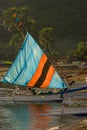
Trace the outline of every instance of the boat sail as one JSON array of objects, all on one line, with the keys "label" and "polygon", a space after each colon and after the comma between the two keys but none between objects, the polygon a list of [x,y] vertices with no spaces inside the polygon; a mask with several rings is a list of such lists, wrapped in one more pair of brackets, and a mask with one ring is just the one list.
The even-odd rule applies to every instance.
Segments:
[{"label": "boat sail", "polygon": [[[65,97],[64,98],[64,93],[66,93],[70,96],[68,93],[70,93],[82,90],[87,90],[87,86],[82,87],[78,88],[66,89],[67,88],[67,84],[64,81],[56,71],[49,61],[48,58],[41,49],[37,43],[29,33],[26,34],[26,35],[23,43],[16,58],[11,66],[5,75],[1,80],[1,82],[8,83],[15,85],[16,85],[21,88],[30,88],[25,90],[27,91],[30,90],[36,90],[36,88],[40,89],[41,92],[42,90],[43,89],[48,90],[53,89],[57,89],[63,90],[56,93],[54,93],[48,94],[48,93],[41,95],[37,93],[34,93],[30,95],[28,94],[29,95],[19,94],[15,94],[15,90],[13,88],[14,92],[12,97],[12,95],[8,96],[0,96],[0,101],[6,102],[7,101],[12,102],[10,101],[21,102],[27,102],[49,101],[63,101]],[[4,88],[0,89],[0,90],[4,90],[2,89]],[[5,91],[7,90],[6,88]]]},{"label": "boat sail", "polygon": [[10,68],[2,80],[2,82],[7,82],[13,84],[21,85],[30,87],[47,88],[58,88],[63,89],[67,87],[63,80],[60,77],[57,73],[54,68],[50,63],[47,57],[40,48],[36,42],[33,38],[29,33],[27,33],[25,39],[21,48],[15,60]]}]

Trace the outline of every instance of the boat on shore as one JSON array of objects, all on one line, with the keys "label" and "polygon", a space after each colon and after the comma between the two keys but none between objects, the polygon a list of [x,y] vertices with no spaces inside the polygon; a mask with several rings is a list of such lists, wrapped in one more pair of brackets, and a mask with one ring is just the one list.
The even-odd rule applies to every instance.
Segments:
[{"label": "boat on shore", "polygon": [[[73,92],[87,89],[87,86],[83,87],[70,89],[68,91],[68,86],[64,79],[63,79],[55,69],[53,65],[50,62],[47,56],[41,49],[38,45],[37,43],[29,33],[27,33],[24,41],[21,48],[20,49],[18,54],[13,63],[7,72],[1,80],[0,83],[1,84],[0,87],[4,92],[6,91],[7,93],[3,95],[0,89],[0,101],[3,102],[36,102],[56,101],[61,101],[65,98],[64,95],[65,94],[70,95],[68,94]],[[4,88],[2,83],[6,84],[8,87],[8,88]],[[10,88],[10,84],[14,86],[16,87],[14,87]],[[12,91],[10,91],[11,89]]]},{"label": "boat on shore", "polygon": [[[21,103],[28,102],[26,103],[31,102],[31,103],[44,102],[64,102],[62,103],[68,106],[72,106],[75,105],[73,106],[81,105],[80,101],[82,101],[82,105],[87,105],[87,103],[85,103],[87,99],[87,91],[83,91],[86,90],[87,88],[87,86],[83,87],[80,87],[69,89],[65,91],[59,91],[59,89],[54,91],[54,89],[43,89],[43,90],[39,88],[32,88],[32,90],[30,89],[24,88],[20,86],[15,86],[15,85],[11,88],[12,85],[6,84],[4,85],[8,87],[1,87],[0,90],[0,102],[3,103]],[[1,83],[1,86],[3,86],[3,83]],[[85,83],[84,85],[86,85]],[[81,89],[82,91],[80,91]]]},{"label": "boat on shore", "polygon": [[[4,97],[1,97],[0,95],[0,100],[5,101],[13,101],[11,100],[18,101],[27,101],[31,102],[36,101],[58,101],[62,100],[59,93],[56,92],[56,93],[53,92],[49,94],[50,93],[45,93],[41,94],[43,91],[44,90],[50,91],[50,89],[64,90],[67,88],[67,84],[64,81],[56,71],[54,67],[50,62],[47,56],[38,45],[37,43],[29,33],[27,33],[21,48],[20,49],[18,54],[13,63],[7,72],[1,80],[4,84],[9,84],[7,83],[17,86],[17,88],[20,88],[20,91],[23,87],[28,93],[28,90],[32,92],[30,93],[34,93],[30,95],[18,94],[15,93],[16,89],[16,86],[14,89],[14,93],[12,96],[6,97],[4,94]],[[35,93],[35,91],[40,88],[39,94]],[[10,89],[9,85],[8,88],[9,89]]]}]

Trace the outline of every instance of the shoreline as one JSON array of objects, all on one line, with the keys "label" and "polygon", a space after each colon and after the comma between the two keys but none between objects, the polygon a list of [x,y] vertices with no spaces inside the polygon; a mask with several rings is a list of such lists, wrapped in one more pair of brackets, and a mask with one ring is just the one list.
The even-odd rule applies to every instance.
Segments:
[{"label": "shoreline", "polygon": [[[87,118],[86,119],[83,119],[83,118],[82,119],[78,119],[74,121],[73,123],[71,122],[71,124],[69,123],[69,125],[67,126],[67,124],[64,124],[59,126],[55,126],[55,127],[51,128],[48,129],[48,130],[87,130]],[[77,76],[74,76],[75,77],[69,78],[74,80],[79,81],[81,80],[81,81],[85,81],[85,78],[84,77],[87,77],[87,72],[86,73],[79,73]],[[5,73],[6,73],[7,70],[8,70],[8,67],[5,66],[5,67],[2,66],[2,67],[0,67],[0,79],[1,77],[4,76]],[[85,72],[85,69],[84,72]],[[67,73],[68,71],[66,72]],[[80,118],[81,118],[81,117]]]},{"label": "shoreline", "polygon": [[79,121],[78,123],[78,121],[74,122],[74,126],[72,123],[69,127],[69,125],[63,125],[57,126],[47,129],[48,130],[87,130],[87,120],[85,118],[83,121]]}]

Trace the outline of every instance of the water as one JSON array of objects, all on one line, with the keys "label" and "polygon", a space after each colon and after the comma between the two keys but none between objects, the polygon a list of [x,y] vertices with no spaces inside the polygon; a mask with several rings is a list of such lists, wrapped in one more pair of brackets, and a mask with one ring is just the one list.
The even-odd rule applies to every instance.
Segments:
[{"label": "water", "polygon": [[[68,116],[66,117],[62,116],[64,117],[58,116],[42,116],[39,114],[45,114],[45,113],[49,114],[53,112],[54,110],[56,113],[56,110],[60,109],[60,104],[58,103],[41,103],[35,104],[31,103],[33,104],[18,104],[6,105],[0,106],[0,130],[49,130],[54,127],[56,127],[57,127],[55,130],[59,130],[58,128],[57,126],[58,126],[62,125],[61,129],[67,126],[71,126],[73,124],[77,121],[79,121],[79,118],[75,117]],[[68,128],[67,130],[69,130]]]},{"label": "water", "polygon": [[38,115],[44,113],[49,113],[50,110],[56,110],[58,108],[58,104],[56,103],[45,103],[43,104],[19,104],[5,105],[0,107],[0,130],[47,130],[48,127],[49,129],[49,127],[58,125],[58,123],[59,117],[55,116],[44,116]]}]

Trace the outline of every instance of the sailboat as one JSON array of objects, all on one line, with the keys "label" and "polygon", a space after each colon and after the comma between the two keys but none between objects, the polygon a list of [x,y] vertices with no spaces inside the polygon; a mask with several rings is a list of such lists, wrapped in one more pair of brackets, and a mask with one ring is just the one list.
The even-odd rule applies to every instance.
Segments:
[{"label": "sailboat", "polygon": [[[47,89],[48,90],[58,89],[63,90],[67,88],[67,86],[66,84],[59,75],[49,61],[48,57],[46,55],[39,46],[32,36],[28,33],[26,35],[23,43],[16,58],[10,68],[5,75],[1,80],[2,82],[6,83],[15,84],[15,85],[24,87],[30,89],[34,91],[36,89],[38,90],[40,87],[40,91]],[[19,95],[17,95],[15,96],[15,100],[28,101],[44,101],[60,100],[59,94],[55,93],[51,93],[53,94],[47,94],[43,95],[35,94],[28,96],[23,96],[23,94],[21,98]]]},{"label": "sailboat", "polygon": [[[0,97],[0,100],[3,101],[12,101],[21,102],[26,101],[30,102],[43,101],[61,101],[62,99],[63,98],[59,95],[63,94],[65,89],[67,89],[67,85],[57,72],[54,67],[49,61],[48,57],[46,55],[39,46],[32,36],[28,33],[26,35],[23,43],[16,58],[11,66],[5,75],[1,80],[1,82],[12,84],[14,85],[15,84],[19,90],[19,92],[21,88],[25,88],[27,92],[27,94],[20,94],[20,91],[19,94],[17,94],[14,92],[13,96],[6,97]],[[49,91],[53,90],[55,89],[62,90],[59,92],[53,93],[53,92],[49,94],[47,93],[43,94],[45,93],[40,94],[41,91],[45,90]],[[32,90],[33,94],[29,94],[28,91],[29,91]],[[71,92],[75,90],[70,90],[66,92]],[[37,93],[35,91],[36,89]],[[76,89],[75,91],[77,91]]]}]

